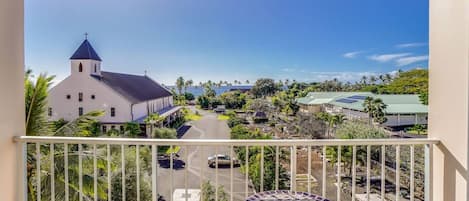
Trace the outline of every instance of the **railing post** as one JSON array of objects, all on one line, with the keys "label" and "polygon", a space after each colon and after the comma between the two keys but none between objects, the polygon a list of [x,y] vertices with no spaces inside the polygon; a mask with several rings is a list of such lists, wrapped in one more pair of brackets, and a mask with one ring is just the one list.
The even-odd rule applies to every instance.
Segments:
[{"label": "railing post", "polygon": [[24,201],[28,200],[28,188],[27,167],[27,143],[25,142],[23,143],[18,143],[17,146],[17,152],[20,157],[17,159],[17,163],[16,164],[18,168],[21,172],[18,176],[18,182],[19,186],[18,190],[19,198],[21,198],[17,200],[24,200]]},{"label": "railing post", "polygon": [[294,192],[296,191],[296,178],[297,160],[296,156],[297,154],[297,148],[296,146],[292,146],[291,149],[291,179],[290,177],[291,183],[290,190]]},{"label": "railing post", "polygon": [[424,197],[426,201],[431,201],[433,200],[432,191],[433,186],[432,185],[432,163],[433,159],[432,156],[432,151],[433,145],[429,144],[427,144],[424,149],[425,153],[425,166],[424,192]]},{"label": "railing post", "polygon": [[[24,165],[25,167],[24,158],[23,145],[18,146],[12,141],[13,137],[18,136],[25,135],[25,131],[24,76],[24,0],[2,0],[0,4],[0,89],[1,98],[0,111],[3,113],[0,116],[0,151],[1,155],[0,174],[1,181],[0,186],[0,190],[1,200],[28,200],[24,191]],[[16,165],[22,163],[20,167]]]}]

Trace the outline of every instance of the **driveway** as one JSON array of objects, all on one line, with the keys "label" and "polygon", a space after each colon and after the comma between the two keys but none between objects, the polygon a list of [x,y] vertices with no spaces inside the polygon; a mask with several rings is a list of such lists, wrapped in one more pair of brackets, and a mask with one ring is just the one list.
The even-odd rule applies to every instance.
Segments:
[{"label": "driveway", "polygon": [[[212,185],[222,185],[228,194],[228,199],[230,199],[229,194],[231,187],[231,179],[230,181],[231,168],[209,168],[207,164],[207,156],[215,154],[230,154],[230,147],[217,147],[194,146],[190,147],[181,147],[180,155],[180,159],[186,162],[186,168],[178,170],[172,170],[173,178],[172,182],[170,179],[171,170],[158,167],[158,190],[168,201],[172,191],[177,188],[191,188],[200,189],[201,182],[210,180]],[[215,113],[198,110],[202,117],[200,120],[188,123],[192,126],[181,139],[229,139],[230,134],[230,130],[225,121],[218,120]],[[233,194],[234,200],[245,200],[245,175],[240,172],[240,168],[233,168]]]}]

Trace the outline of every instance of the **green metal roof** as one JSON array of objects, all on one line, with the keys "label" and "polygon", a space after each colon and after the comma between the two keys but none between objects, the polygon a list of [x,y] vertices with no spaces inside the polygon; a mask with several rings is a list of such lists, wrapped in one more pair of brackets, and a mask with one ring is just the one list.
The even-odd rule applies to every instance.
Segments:
[{"label": "green metal roof", "polygon": [[[369,92],[311,92],[305,97],[297,99],[298,103],[310,105],[325,104],[330,104],[344,108],[362,111],[364,110],[363,105],[364,100],[356,99],[351,99],[348,97],[355,96],[370,96],[374,98],[378,98],[382,99],[387,106],[386,111],[387,114],[405,114],[424,113],[428,113],[428,106],[422,104],[418,95],[405,95],[397,94],[381,95],[373,94]],[[340,99],[354,100],[349,102],[336,101]]]}]

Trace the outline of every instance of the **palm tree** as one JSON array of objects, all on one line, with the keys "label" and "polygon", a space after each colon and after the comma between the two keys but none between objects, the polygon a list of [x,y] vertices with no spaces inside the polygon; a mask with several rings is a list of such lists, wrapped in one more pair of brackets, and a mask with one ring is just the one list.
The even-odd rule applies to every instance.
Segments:
[{"label": "palm tree", "polygon": [[391,74],[387,73],[385,75],[386,83],[390,83],[392,81],[392,77]]},{"label": "palm tree", "polygon": [[369,124],[371,125],[373,121],[377,121],[379,123],[383,123],[385,120],[384,115],[385,117],[385,110],[387,106],[381,99],[377,98],[375,99],[371,97],[367,97],[364,102],[363,104],[364,110],[367,114],[368,112],[369,120]]},{"label": "palm tree", "polygon": [[367,80],[368,80],[367,76],[362,76],[361,81],[361,82],[363,85],[367,85]]},{"label": "palm tree", "polygon": [[185,80],[184,89],[185,94],[187,92],[187,88],[191,87],[193,84],[193,80],[190,79],[186,81]]},{"label": "palm tree", "polygon": [[[98,117],[103,115],[105,111],[95,111],[87,113],[74,120],[67,123],[56,129],[54,129],[46,117],[47,98],[48,94],[47,90],[51,84],[54,76],[48,76],[45,74],[40,74],[34,82],[31,78],[32,77],[30,69],[25,73],[24,85],[25,83],[25,107],[26,117],[25,121],[26,135],[65,136],[89,136],[93,134],[90,129]],[[33,152],[27,151],[27,163],[28,187],[29,197],[33,200],[36,198],[37,190],[36,186],[32,185],[35,181],[36,175],[36,165],[37,156]],[[41,177],[41,195],[44,200],[50,200],[51,197],[49,177]],[[54,159],[57,157],[55,164],[56,172],[63,171],[64,165],[62,159],[65,151],[59,149],[55,151]],[[83,183],[83,189],[93,189],[93,176],[85,173]],[[46,149],[40,149],[41,158],[48,159],[51,153]],[[70,165],[68,170],[70,175],[78,175],[78,167]],[[58,179],[55,180],[57,187],[65,186],[64,180],[60,175],[56,175]],[[78,194],[79,190],[76,185],[70,184],[70,195],[74,195]],[[91,200],[93,196],[92,191],[83,191],[83,195],[86,200]],[[41,168],[43,174],[50,175],[50,166],[45,166]],[[57,189],[55,196],[57,198],[64,198],[64,191]],[[77,164],[72,161],[77,157],[71,156],[77,154],[70,154],[70,164]],[[105,199],[106,195],[103,193],[99,193],[98,198]],[[98,178],[99,182],[103,182],[101,178]],[[42,145],[42,148],[51,145]],[[70,148],[77,145],[70,145]],[[102,189],[98,192],[105,192]],[[28,146],[28,150],[31,148]]]},{"label": "palm tree", "polygon": [[183,77],[181,76],[177,78],[176,82],[176,86],[178,90],[180,96],[182,94],[182,90],[185,85],[185,81]]},{"label": "palm tree", "polygon": [[37,78],[35,83],[30,79],[32,75],[30,70],[28,70],[25,75],[25,109],[26,123],[25,121],[26,129],[26,134],[35,136],[39,135],[43,135],[49,133],[51,128],[46,116],[47,102],[48,89],[52,83],[54,76],[48,76],[45,74],[40,74]]},{"label": "palm tree", "polygon": [[375,84],[377,80],[376,76],[372,75],[369,77],[370,84],[371,83],[373,86]]}]

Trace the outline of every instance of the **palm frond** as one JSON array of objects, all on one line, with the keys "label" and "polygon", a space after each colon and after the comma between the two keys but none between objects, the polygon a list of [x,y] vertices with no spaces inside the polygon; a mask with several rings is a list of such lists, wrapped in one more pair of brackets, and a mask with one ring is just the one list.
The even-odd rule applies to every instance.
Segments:
[{"label": "palm frond", "polygon": [[47,105],[48,89],[52,83],[54,76],[49,76],[46,74],[40,74],[37,78],[35,82],[32,80],[31,71],[27,71],[25,75],[25,112],[26,120],[25,118],[26,135],[41,135],[49,133],[50,129],[50,124],[47,119],[46,115]]},{"label": "palm frond", "polygon": [[97,120],[99,117],[103,116],[105,112],[102,110],[95,110],[97,111],[92,111],[85,114],[70,122],[69,122],[58,129],[54,132],[53,131],[53,135],[58,136],[80,136],[84,137],[92,135],[91,130],[93,129],[90,129]]}]

